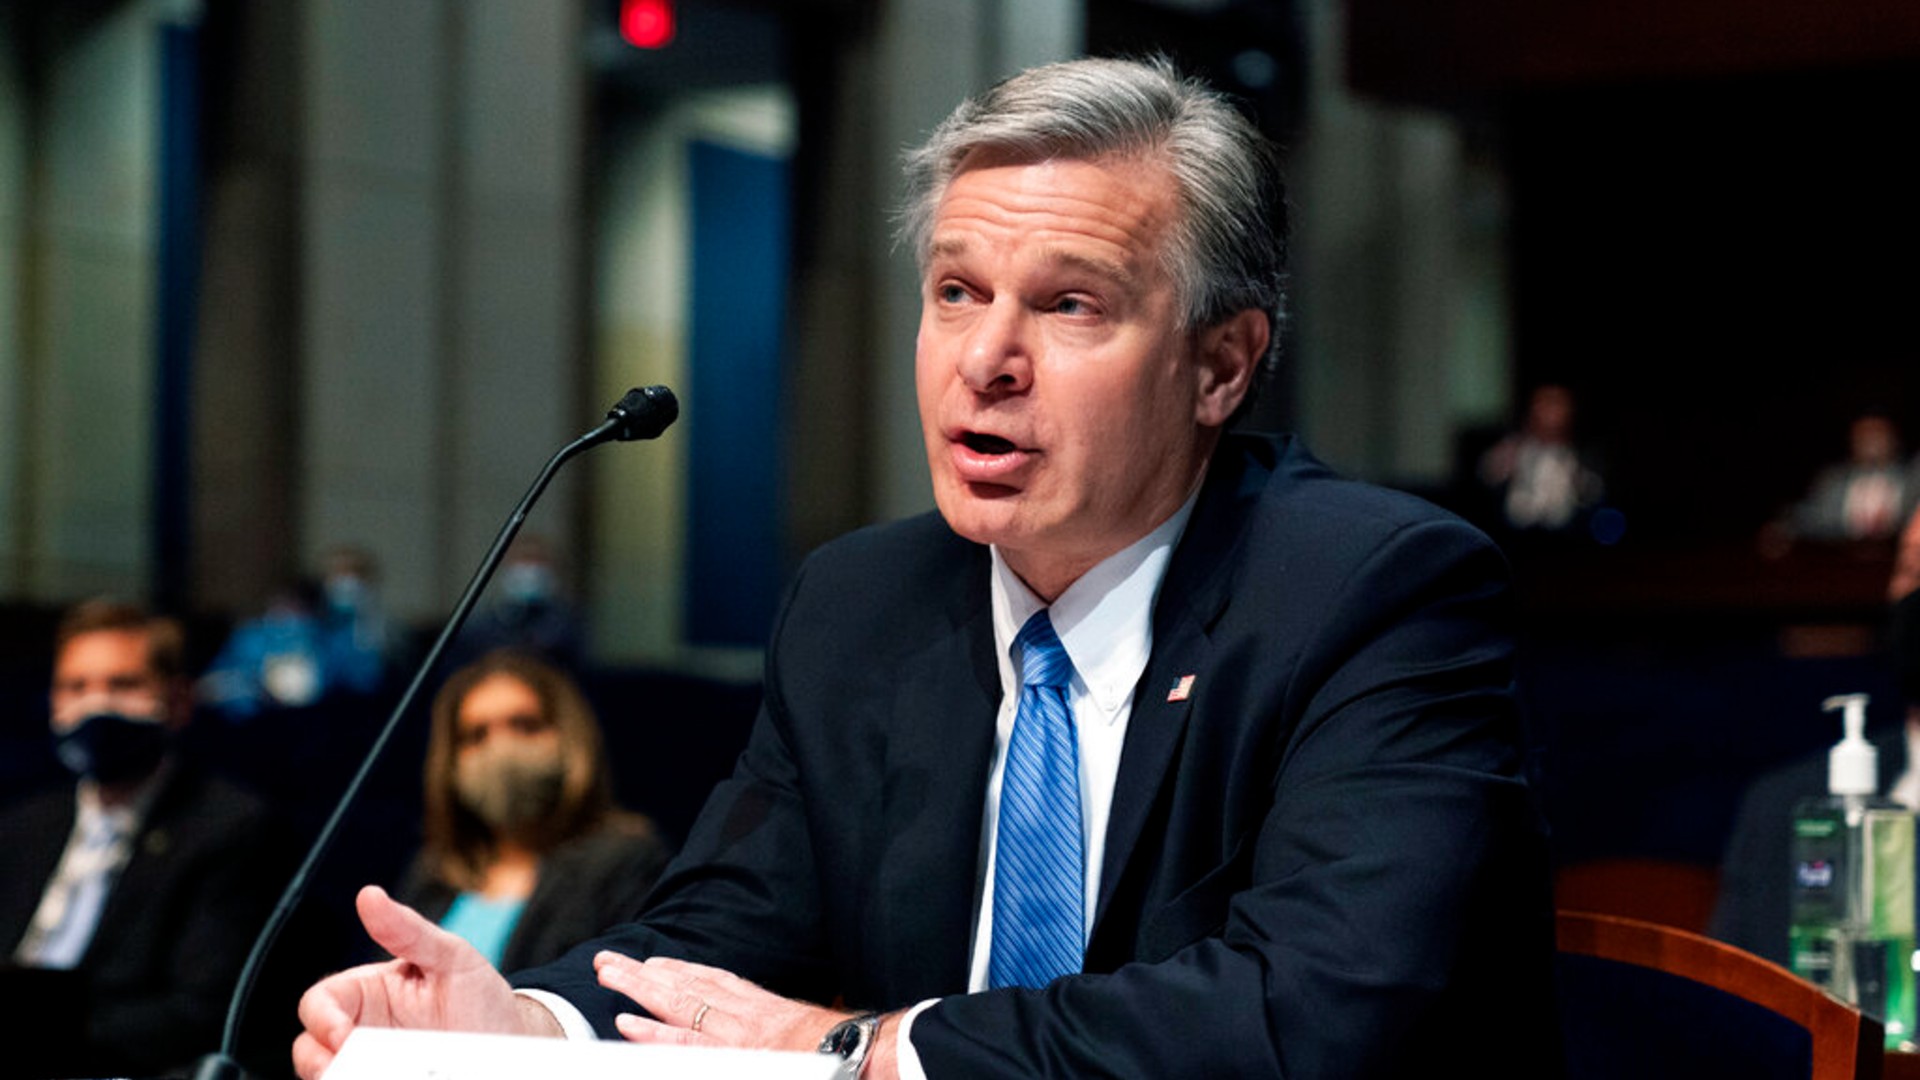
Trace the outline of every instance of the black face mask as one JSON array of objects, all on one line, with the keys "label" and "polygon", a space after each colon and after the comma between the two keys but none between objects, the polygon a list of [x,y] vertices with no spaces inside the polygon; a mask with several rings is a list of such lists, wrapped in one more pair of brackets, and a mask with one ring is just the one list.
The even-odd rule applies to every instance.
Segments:
[{"label": "black face mask", "polygon": [[1909,705],[1920,705],[1920,590],[1915,590],[1894,604],[1890,618],[1888,639],[1894,665],[1904,694]]},{"label": "black face mask", "polygon": [[56,733],[56,754],[64,765],[76,775],[107,784],[116,784],[140,780],[152,774],[167,751],[171,734],[163,723],[133,719],[114,712],[102,712],[87,716],[76,725]]}]

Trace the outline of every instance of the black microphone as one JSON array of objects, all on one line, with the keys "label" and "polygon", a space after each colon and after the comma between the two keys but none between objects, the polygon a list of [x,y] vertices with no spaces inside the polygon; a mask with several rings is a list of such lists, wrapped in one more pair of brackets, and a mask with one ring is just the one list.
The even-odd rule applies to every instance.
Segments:
[{"label": "black microphone", "polygon": [[677,419],[679,412],[677,400],[671,390],[664,386],[658,385],[632,389],[607,413],[608,423],[616,427],[611,437],[617,441],[627,441],[656,438]]},{"label": "black microphone", "polygon": [[659,385],[632,389],[608,411],[605,421],[562,448],[546,464],[503,525],[440,632],[263,927],[242,970],[229,1005],[220,1050],[200,1059],[194,1080],[239,1080],[246,1075],[235,1057],[241,1018],[264,959],[305,893],[314,871],[332,844],[346,816],[398,726],[451,640],[460,630],[534,504],[561,467],[573,457],[604,442],[657,438],[678,417],[679,405],[671,389]]}]

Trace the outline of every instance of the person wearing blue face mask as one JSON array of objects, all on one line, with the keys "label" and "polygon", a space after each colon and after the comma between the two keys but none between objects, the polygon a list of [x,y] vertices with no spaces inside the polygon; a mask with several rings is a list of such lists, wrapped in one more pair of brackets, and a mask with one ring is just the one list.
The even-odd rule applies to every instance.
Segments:
[{"label": "person wearing blue face mask", "polygon": [[585,625],[580,614],[564,593],[551,544],[539,534],[523,534],[508,552],[501,564],[490,600],[475,612],[453,645],[450,665],[466,665],[499,648],[534,654],[568,671],[578,671],[584,658]]},{"label": "person wearing blue face mask", "polygon": [[53,985],[80,989],[57,1009],[69,1013],[67,1031],[24,1032],[8,1038],[34,1065],[36,1075],[150,1075],[185,1065],[217,1045],[226,999],[280,881],[266,808],[254,797],[195,768],[175,750],[191,711],[180,625],[130,605],[101,600],[81,604],[64,618],[56,634],[49,718],[57,757],[74,775],[74,784],[17,802],[0,815],[0,946],[17,967],[70,972]]},{"label": "person wearing blue face mask", "polygon": [[263,715],[315,706],[331,698],[376,696],[385,684],[393,634],[379,599],[377,566],[369,552],[351,545],[332,548],[322,557],[320,577],[286,581],[272,594],[263,613],[241,621],[206,670],[196,691],[200,701],[230,721],[244,722]]}]

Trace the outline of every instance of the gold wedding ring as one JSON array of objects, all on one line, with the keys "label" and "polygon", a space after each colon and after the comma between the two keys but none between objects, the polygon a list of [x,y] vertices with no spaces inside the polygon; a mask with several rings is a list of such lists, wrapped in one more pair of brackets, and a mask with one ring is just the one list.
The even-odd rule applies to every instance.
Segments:
[{"label": "gold wedding ring", "polygon": [[694,1015],[690,1025],[691,1030],[695,1032],[701,1031],[703,1021],[711,1007],[710,1003],[702,1001],[699,1008]]}]

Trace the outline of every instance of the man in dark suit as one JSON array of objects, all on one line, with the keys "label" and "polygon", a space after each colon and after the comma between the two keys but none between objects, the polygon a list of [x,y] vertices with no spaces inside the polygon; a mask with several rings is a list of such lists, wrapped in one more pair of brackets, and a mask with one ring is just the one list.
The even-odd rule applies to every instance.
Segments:
[{"label": "man in dark suit", "polygon": [[853,534],[809,558],[785,601],[769,651],[764,709],[749,747],[637,921],[509,985],[458,943],[372,889],[361,896],[363,922],[400,959],[334,976],[305,998],[295,1064],[313,1077],[356,1024],[416,1025],[831,1051],[859,1076],[1394,1075],[1471,1062],[1480,1074],[1554,1073],[1546,864],[1524,785],[1510,674],[1504,565],[1483,536],[1417,500],[1338,479],[1291,441],[1222,436],[1274,354],[1283,264],[1283,197],[1272,148],[1218,96],[1156,64],[1083,60],[1030,71],[963,105],[915,156],[908,229],[924,270],[916,382],[939,514]]},{"label": "man in dark suit", "polygon": [[270,868],[265,808],[252,797],[193,768],[169,751],[190,712],[179,625],[127,605],[96,600],[73,609],[58,627],[50,718],[61,760],[78,775],[77,785],[29,798],[0,814],[0,936],[19,968],[8,975],[42,1021],[8,1036],[10,1060],[37,1075],[149,1075],[186,1065],[217,1045],[227,997],[278,883]]}]

